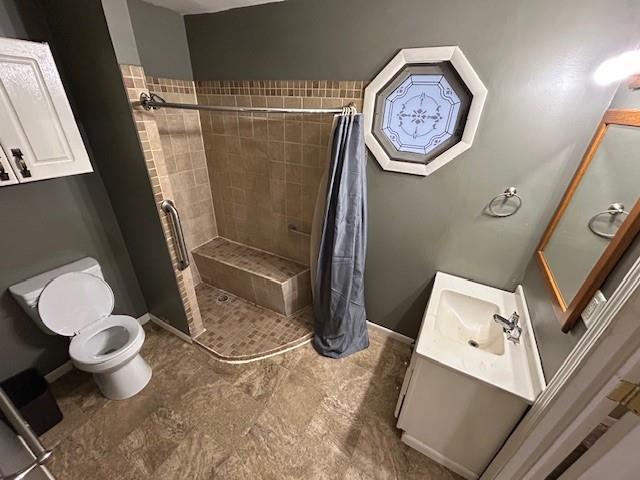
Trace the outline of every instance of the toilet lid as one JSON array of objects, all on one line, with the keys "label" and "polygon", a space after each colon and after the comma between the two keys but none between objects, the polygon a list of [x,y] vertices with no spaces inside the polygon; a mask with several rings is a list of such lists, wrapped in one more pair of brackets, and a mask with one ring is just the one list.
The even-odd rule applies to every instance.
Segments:
[{"label": "toilet lid", "polygon": [[114,306],[114,296],[112,290],[106,282],[96,276],[86,273],[72,272],[58,276],[45,286],[38,300],[38,311],[43,323],[53,332],[66,336],[73,336],[84,328],[112,313]]}]

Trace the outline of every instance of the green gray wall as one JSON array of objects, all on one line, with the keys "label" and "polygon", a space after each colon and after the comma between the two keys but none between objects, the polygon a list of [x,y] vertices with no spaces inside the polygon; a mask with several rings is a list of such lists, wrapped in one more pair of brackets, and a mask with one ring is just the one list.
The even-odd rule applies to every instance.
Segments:
[{"label": "green gray wall", "polygon": [[[210,14],[184,17],[195,79],[371,79],[400,48],[459,44],[490,92],[473,147],[427,178],[381,171],[372,156],[368,156],[369,236],[366,278],[368,319],[410,336],[417,333],[435,273],[440,270],[511,291],[522,280],[533,251],[616,88],[598,86],[590,78],[600,61],[636,45],[640,28],[640,11],[635,0],[580,0],[556,1],[492,0],[477,2],[458,0],[296,0]],[[515,216],[498,220],[481,214],[487,201],[510,185],[517,186],[525,204]]]},{"label": "green gray wall", "polygon": [[128,4],[127,0],[102,0],[102,5],[104,13],[112,39],[113,46],[118,63],[122,64],[137,65],[141,64],[140,56],[138,50],[130,16]]},{"label": "green gray wall", "polygon": [[142,0],[102,0],[103,9],[118,63],[143,66],[147,75],[159,77],[193,80],[190,57],[183,16],[168,9],[156,6]]},{"label": "green gray wall", "polygon": [[[39,273],[86,256],[92,256],[100,262],[106,279],[113,289],[116,297],[116,312],[136,316],[144,314],[147,309],[110,201],[99,172],[0,188],[0,203],[2,207],[0,237],[0,380],[26,368],[35,367],[42,373],[48,373],[68,360],[68,338],[45,335],[13,300],[6,288],[11,285]],[[0,0],[0,36],[38,41],[50,41],[50,34],[44,21],[43,12],[35,2],[24,0]],[[80,123],[81,131],[94,166],[97,158]],[[72,106],[78,119],[78,110],[71,97]],[[55,56],[60,68],[59,57]]]},{"label": "green gray wall", "polygon": [[[79,115],[83,122],[98,167],[106,188],[150,313],[167,321],[173,326],[185,333],[189,331],[185,314],[159,218],[144,159],[112,43],[100,0],[41,0],[46,12],[46,18],[68,80],[69,89],[74,95]],[[91,68],[87,68],[87,59],[91,59]]]},{"label": "green gray wall", "polygon": [[548,287],[535,260],[533,258],[529,263],[522,283],[537,344],[545,377],[548,383],[555,374],[571,351],[587,330],[582,320],[578,322],[571,332],[566,334],[562,333],[561,328],[553,308],[553,301]]},{"label": "green gray wall", "polygon": [[127,0],[129,13],[141,62],[146,74],[151,76],[182,79],[193,79],[189,52],[183,16],[168,9],[156,6],[141,0]]},{"label": "green gray wall", "polygon": [[[585,325],[580,321],[569,334],[561,333],[560,326],[553,309],[553,299],[536,261],[533,257],[528,266],[523,283],[546,379],[550,381],[571,351],[586,331]],[[606,298],[610,298],[624,276],[640,255],[640,237],[637,237],[611,273],[601,288]],[[626,84],[622,83],[618,89],[611,103],[610,108],[621,108],[636,109],[640,108],[640,91],[631,91]]]}]

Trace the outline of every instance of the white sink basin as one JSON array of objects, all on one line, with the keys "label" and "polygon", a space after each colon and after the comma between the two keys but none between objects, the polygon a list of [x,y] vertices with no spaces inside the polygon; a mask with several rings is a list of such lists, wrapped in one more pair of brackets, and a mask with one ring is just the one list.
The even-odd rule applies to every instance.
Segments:
[{"label": "white sink basin", "polygon": [[500,312],[498,305],[450,290],[444,290],[441,294],[439,306],[435,319],[435,328],[444,336],[458,343],[467,345],[472,348],[476,348],[495,355],[504,355],[504,348],[505,336],[501,327],[493,319],[493,315]]},{"label": "white sink basin", "polygon": [[[416,353],[453,369],[516,395],[531,404],[545,385],[544,377],[521,286],[513,293],[479,284],[454,276],[438,272],[416,344]],[[519,313],[522,332],[519,345],[507,340],[501,326],[492,319],[496,313],[508,318],[514,312]]]}]

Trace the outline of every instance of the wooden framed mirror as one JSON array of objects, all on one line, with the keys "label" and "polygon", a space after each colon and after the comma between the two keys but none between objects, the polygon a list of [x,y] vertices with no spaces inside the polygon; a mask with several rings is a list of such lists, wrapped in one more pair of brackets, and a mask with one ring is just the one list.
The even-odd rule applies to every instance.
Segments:
[{"label": "wooden framed mirror", "polygon": [[607,110],[583,158],[543,236],[536,253],[536,258],[556,302],[555,310],[563,332],[569,332],[577,322],[582,312],[634,238],[640,230],[640,110]]}]

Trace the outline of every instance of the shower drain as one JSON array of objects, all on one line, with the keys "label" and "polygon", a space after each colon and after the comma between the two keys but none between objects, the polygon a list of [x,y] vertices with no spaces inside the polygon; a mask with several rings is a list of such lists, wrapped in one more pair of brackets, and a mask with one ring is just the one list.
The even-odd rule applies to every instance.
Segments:
[{"label": "shower drain", "polygon": [[468,339],[468,344],[473,347],[476,348],[480,347],[479,346],[478,342],[472,339],[470,339],[469,341]]},{"label": "shower drain", "polygon": [[222,294],[217,297],[217,303],[227,303],[229,300],[229,296],[224,294]]}]

